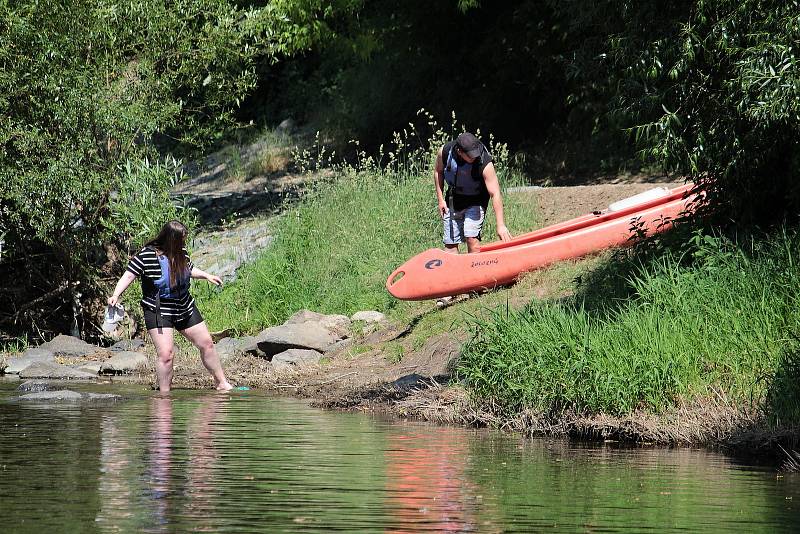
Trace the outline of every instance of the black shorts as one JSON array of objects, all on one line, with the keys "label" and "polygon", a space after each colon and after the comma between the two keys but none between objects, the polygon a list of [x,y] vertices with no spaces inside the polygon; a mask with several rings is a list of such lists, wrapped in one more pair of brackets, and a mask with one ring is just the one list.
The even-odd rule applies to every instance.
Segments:
[{"label": "black shorts", "polygon": [[155,329],[159,327],[164,328],[172,328],[181,331],[189,328],[203,322],[203,318],[196,305],[193,305],[189,313],[177,317],[161,315],[160,326],[157,322],[157,315],[155,311],[143,306],[144,317],[147,330]]}]

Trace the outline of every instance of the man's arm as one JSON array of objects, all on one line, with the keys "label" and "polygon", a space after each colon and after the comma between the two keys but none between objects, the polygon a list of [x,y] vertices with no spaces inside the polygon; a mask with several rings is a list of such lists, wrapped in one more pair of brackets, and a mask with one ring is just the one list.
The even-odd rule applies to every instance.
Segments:
[{"label": "man's arm", "polygon": [[483,170],[483,176],[486,187],[491,199],[496,219],[498,237],[503,241],[510,241],[512,238],[508,229],[505,225],[503,207],[502,196],[500,191],[499,182],[493,163],[489,163]]},{"label": "man's arm", "polygon": [[434,180],[437,198],[439,212],[441,217],[444,217],[448,210],[443,191],[444,187],[444,176],[443,172],[444,168],[442,153],[441,149],[435,162],[434,173]]}]

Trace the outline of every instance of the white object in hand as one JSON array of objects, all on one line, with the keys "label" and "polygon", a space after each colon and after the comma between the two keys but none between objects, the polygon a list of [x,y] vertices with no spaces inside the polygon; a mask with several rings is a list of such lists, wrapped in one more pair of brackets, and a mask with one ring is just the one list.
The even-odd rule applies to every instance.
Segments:
[{"label": "white object in hand", "polygon": [[108,305],[105,310],[104,322],[102,327],[105,332],[113,332],[117,327],[118,323],[124,319],[125,314],[124,307],[120,305]]}]

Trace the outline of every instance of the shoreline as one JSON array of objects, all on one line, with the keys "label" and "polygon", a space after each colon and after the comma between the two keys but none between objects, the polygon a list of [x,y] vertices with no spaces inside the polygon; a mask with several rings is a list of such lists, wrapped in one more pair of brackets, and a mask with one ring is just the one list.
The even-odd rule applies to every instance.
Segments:
[{"label": "shoreline", "polygon": [[[228,361],[225,368],[232,383],[279,395],[307,400],[312,407],[341,411],[363,411],[443,425],[495,429],[519,433],[527,437],[553,437],[638,446],[673,447],[701,447],[737,455],[767,457],[774,459],[771,463],[779,466],[788,459],[780,448],[796,449],[800,426],[772,427],[760,409],[742,406],[719,395],[657,414],[641,410],[622,416],[603,414],[581,414],[567,411],[560,414],[546,414],[528,410],[505,415],[488,401],[472,398],[463,386],[451,383],[448,374],[423,374],[426,370],[417,363],[407,363],[414,355],[409,355],[399,363],[380,363],[384,358],[379,347],[369,352],[354,358],[343,354],[334,354],[328,363],[283,372],[269,370],[266,362],[255,356],[240,355]],[[202,368],[175,374],[175,388],[206,389],[209,379]],[[154,383],[151,375],[141,374],[140,383]],[[456,356],[452,354],[444,368],[450,365]]]},{"label": "shoreline", "polygon": [[[321,362],[286,371],[275,370],[266,355],[255,356],[235,347],[246,339],[225,338],[219,346],[231,341],[222,363],[230,383],[308,400],[313,406],[327,409],[373,411],[440,424],[497,428],[533,436],[554,436],[605,442],[615,442],[654,446],[698,446],[774,456],[776,464],[788,457],[778,447],[796,451],[800,427],[770,425],[771,416],[758,401],[746,401],[732,389],[728,399],[720,382],[711,380],[706,389],[691,389],[668,398],[662,413],[643,410],[637,403],[627,416],[616,416],[600,413],[538,413],[532,410],[510,413],[487,401],[471,398],[465,388],[451,382],[453,364],[461,354],[463,344],[472,334],[468,319],[491,320],[491,310],[521,310],[536,300],[560,303],[573,294],[581,277],[589,276],[610,254],[603,253],[575,261],[567,261],[528,274],[510,288],[462,300],[440,310],[427,303],[406,304],[396,318],[401,324],[387,322],[364,329],[364,323],[345,316],[299,311],[281,326],[285,326],[300,314],[300,323],[315,322],[337,336],[336,348],[320,349]],[[521,204],[537,201],[543,224],[563,220],[571,209],[579,214],[621,196],[621,190],[645,189],[656,184],[610,185],[536,189],[534,197],[518,193]],[[259,300],[246,293],[247,285],[243,284],[225,300],[213,293],[204,304],[209,323],[228,332],[253,333],[264,324],[246,322],[248,314],[240,311],[243,300],[250,307]],[[211,381],[195,350],[183,344],[176,359],[175,388],[210,389]],[[142,347],[148,365],[121,380],[151,385],[155,382],[153,346]],[[526,345],[516,357],[527,358]],[[269,263],[248,268],[267,270]],[[708,392],[698,400],[693,391]],[[528,378],[533,384],[538,376],[534,371]],[[98,365],[109,354],[94,359]],[[716,371],[719,367],[711,364],[707,370]],[[679,395],[696,400],[683,402]],[[347,323],[340,332],[340,319]],[[77,367],[77,361],[63,362]],[[290,338],[285,344],[295,346]],[[323,325],[323,317],[331,321]]]},{"label": "shoreline", "polygon": [[[240,353],[227,356],[223,364],[229,382],[279,396],[303,399],[313,407],[327,410],[372,412],[400,419],[418,420],[440,425],[493,429],[521,434],[527,438],[546,437],[644,447],[698,447],[719,451],[738,457],[755,457],[781,470],[795,470],[792,459],[786,451],[795,450],[800,428],[796,426],[770,427],[760,410],[744,407],[720,395],[658,414],[639,410],[624,416],[601,414],[588,415],[569,412],[545,414],[526,409],[516,413],[503,413],[489,402],[472,398],[463,386],[450,383],[448,370],[458,356],[458,344],[434,335],[434,340],[421,350],[393,363],[386,360],[379,340],[374,343],[370,351],[354,355],[346,348],[327,354],[325,363],[308,365],[293,369],[277,370],[263,357]],[[175,361],[174,389],[207,390],[212,393],[211,380],[195,350],[182,347]],[[139,384],[155,389],[154,353],[149,345],[145,351],[149,365],[129,374],[102,375],[97,379],[106,384]],[[392,328],[371,333],[374,339],[394,340],[402,332]],[[100,382],[48,379],[31,379],[37,381],[57,382],[57,389],[68,389],[71,383],[91,384]],[[17,378],[20,385],[30,379]]]}]

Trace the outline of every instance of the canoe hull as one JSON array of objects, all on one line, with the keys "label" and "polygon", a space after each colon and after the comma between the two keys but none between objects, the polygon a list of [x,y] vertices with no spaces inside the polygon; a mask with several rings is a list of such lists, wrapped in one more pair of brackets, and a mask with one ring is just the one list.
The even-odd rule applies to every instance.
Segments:
[{"label": "canoe hull", "polygon": [[480,252],[465,254],[449,253],[441,249],[430,249],[408,260],[390,275],[386,283],[387,291],[400,300],[422,300],[483,290],[512,283],[522,274],[562,260],[578,258],[604,249],[632,244],[638,237],[662,232],[671,227],[672,221],[691,209],[698,195],[692,194],[690,185],[674,189],[662,199],[647,202],[616,213],[597,212],[526,234],[506,243],[499,242],[482,247]]}]

